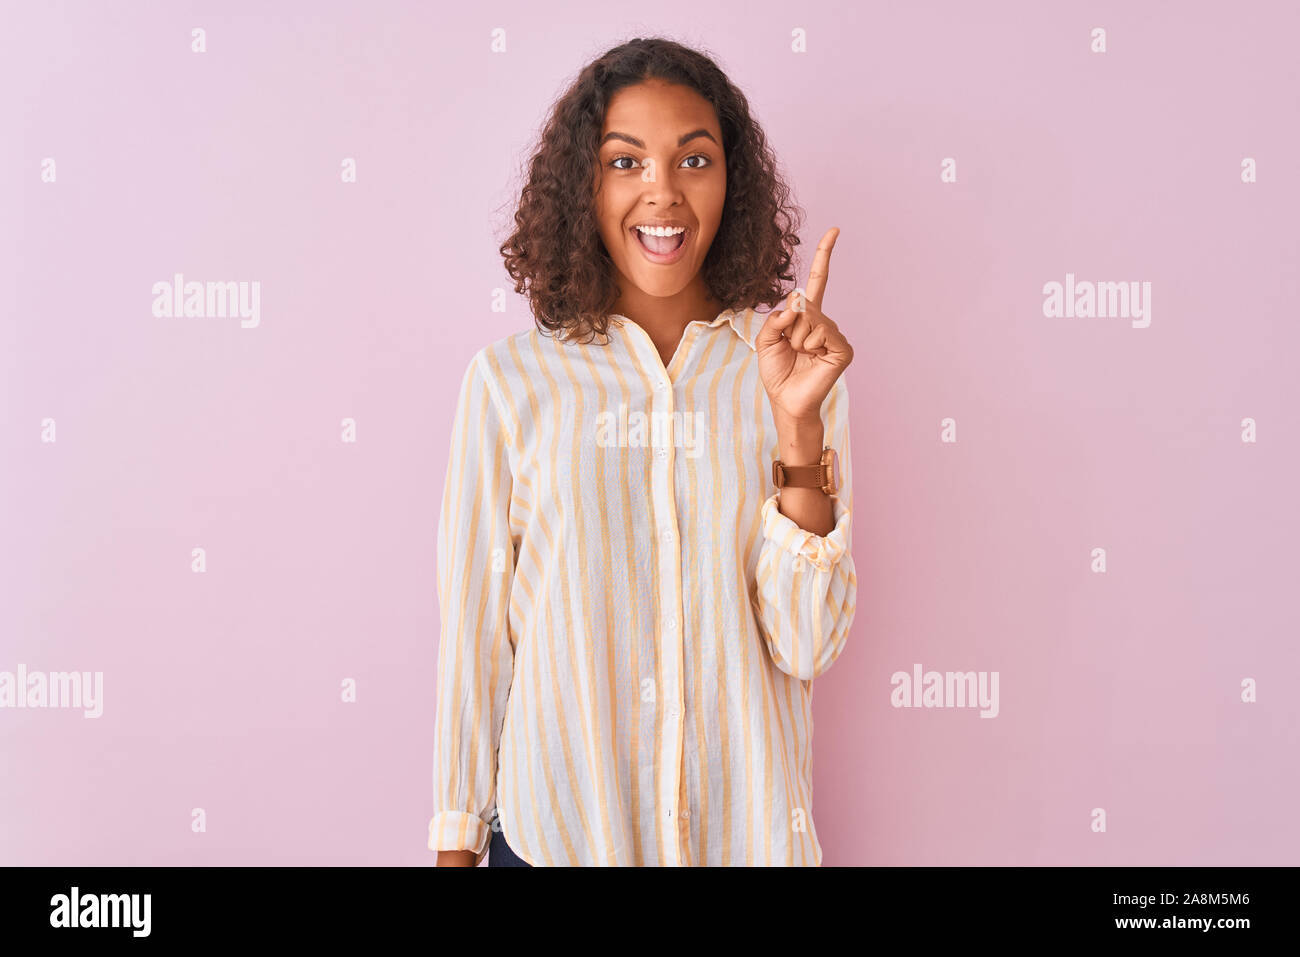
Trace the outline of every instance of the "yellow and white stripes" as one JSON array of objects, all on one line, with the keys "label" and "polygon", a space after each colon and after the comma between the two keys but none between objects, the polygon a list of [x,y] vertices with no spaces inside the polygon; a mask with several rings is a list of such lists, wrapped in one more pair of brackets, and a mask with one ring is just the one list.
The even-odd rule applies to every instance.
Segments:
[{"label": "yellow and white stripes", "polygon": [[[779,445],[752,343],[764,318],[751,309],[688,325],[667,369],[646,332],[625,317],[612,317],[608,336],[590,343],[525,331],[486,346],[473,357],[463,379],[454,420],[438,536],[438,589],[441,612],[433,781],[435,813],[430,823],[429,848],[486,851],[494,808],[511,848],[533,865],[817,865],[822,857],[811,815],[811,681],[841,653],[855,611],[856,579],[849,543],[852,505],[847,392],[842,375],[822,407],[826,441],[840,456],[842,489],[832,504],[836,527],[825,537],[811,535],[779,512],[770,469]],[[651,421],[676,425],[668,434],[647,426]]]}]

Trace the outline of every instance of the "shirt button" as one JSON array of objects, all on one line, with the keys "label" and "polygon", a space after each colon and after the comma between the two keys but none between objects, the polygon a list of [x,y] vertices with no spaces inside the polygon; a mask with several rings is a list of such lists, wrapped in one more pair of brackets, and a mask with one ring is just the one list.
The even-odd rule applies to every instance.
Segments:
[{"label": "shirt button", "polygon": [[671,542],[673,538],[673,533],[669,530],[664,530],[662,537],[665,542]]},{"label": "shirt button", "polygon": [[671,631],[675,629],[676,622],[674,618],[668,618],[665,624],[668,630]]},{"label": "shirt button", "polygon": [[656,384],[656,388],[661,391],[667,389],[668,385],[667,381],[661,380]]},{"label": "shirt button", "polygon": [[666,457],[667,453],[666,449],[661,447],[656,449],[656,455],[661,459]]},{"label": "shirt button", "polygon": [[679,712],[674,709],[669,711],[669,716],[673,718],[678,717]]},{"label": "shirt button", "polygon": [[684,809],[681,813],[680,817],[687,820],[690,816],[689,809]]}]

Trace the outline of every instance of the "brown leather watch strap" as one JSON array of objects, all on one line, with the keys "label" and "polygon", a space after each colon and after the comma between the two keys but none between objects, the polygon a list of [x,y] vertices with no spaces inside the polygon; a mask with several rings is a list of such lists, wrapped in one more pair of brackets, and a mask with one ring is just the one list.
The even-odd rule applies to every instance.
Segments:
[{"label": "brown leather watch strap", "polygon": [[818,464],[806,466],[788,466],[778,461],[773,461],[773,483],[776,487],[819,488],[826,484],[824,473],[825,466]]}]

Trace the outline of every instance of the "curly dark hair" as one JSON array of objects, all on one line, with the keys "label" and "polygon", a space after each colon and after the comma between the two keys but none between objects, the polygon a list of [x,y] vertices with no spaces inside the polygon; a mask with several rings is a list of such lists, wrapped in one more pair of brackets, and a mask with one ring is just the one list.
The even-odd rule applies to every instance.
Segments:
[{"label": "curly dark hair", "polygon": [[794,281],[791,265],[804,212],[790,201],[790,190],[777,171],[776,159],[744,96],[709,56],[667,38],[634,38],[615,47],[584,67],[569,88],[554,104],[529,163],[529,174],[514,213],[515,230],[500,248],[517,293],[527,293],[538,329],[571,337],[604,335],[619,292],[612,261],[599,232],[592,189],[607,105],[618,90],[654,78],[691,87],[712,105],[719,119],[726,160],[726,193],[720,224],[701,269],[709,292],[728,309],[775,304],[789,293],[783,285]]}]

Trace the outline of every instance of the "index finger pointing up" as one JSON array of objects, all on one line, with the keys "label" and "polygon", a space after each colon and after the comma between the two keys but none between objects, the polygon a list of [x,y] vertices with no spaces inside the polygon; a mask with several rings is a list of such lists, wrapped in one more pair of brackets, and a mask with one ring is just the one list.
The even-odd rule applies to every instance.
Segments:
[{"label": "index finger pointing up", "polygon": [[839,233],[839,227],[832,227],[823,237],[815,253],[810,271],[808,283],[805,290],[806,298],[811,301],[820,309],[828,275],[830,258],[832,250]]}]

